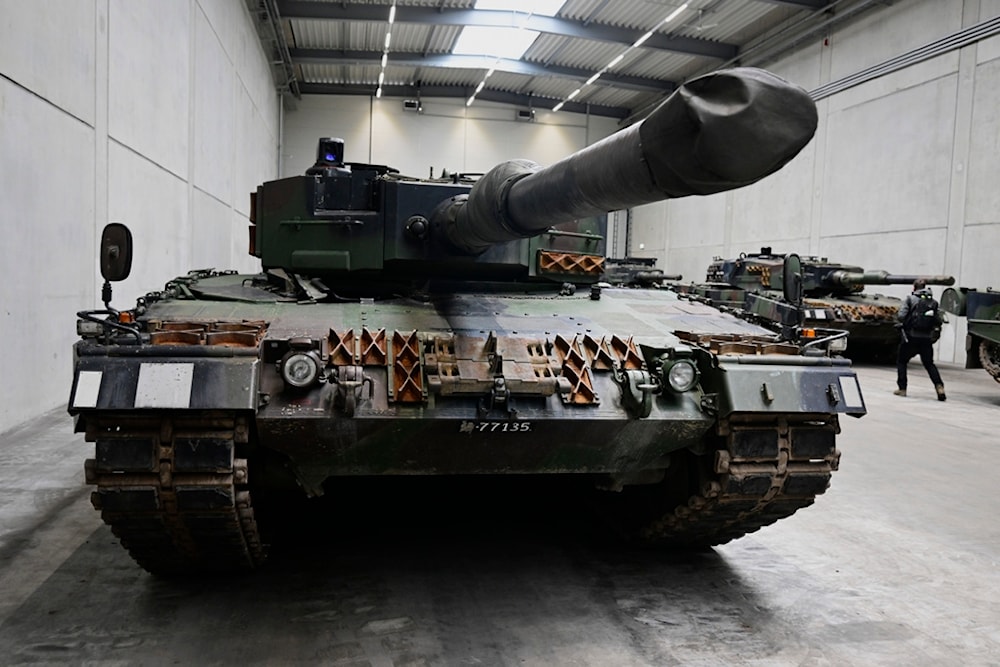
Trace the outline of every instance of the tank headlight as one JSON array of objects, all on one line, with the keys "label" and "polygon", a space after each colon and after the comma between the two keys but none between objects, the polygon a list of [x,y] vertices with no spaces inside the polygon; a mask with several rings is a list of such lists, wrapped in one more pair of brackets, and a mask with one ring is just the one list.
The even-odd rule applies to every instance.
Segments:
[{"label": "tank headlight", "polygon": [[828,348],[830,352],[838,352],[843,353],[847,348],[848,340],[847,335],[830,341]]},{"label": "tank headlight", "polygon": [[282,361],[281,370],[282,376],[285,382],[292,387],[301,388],[307,387],[315,383],[319,375],[320,363],[314,352],[310,351],[294,351],[286,355]]},{"label": "tank headlight", "polygon": [[678,359],[671,364],[666,370],[665,375],[666,382],[672,390],[678,393],[686,392],[694,387],[698,383],[699,373],[695,364],[691,359]]}]

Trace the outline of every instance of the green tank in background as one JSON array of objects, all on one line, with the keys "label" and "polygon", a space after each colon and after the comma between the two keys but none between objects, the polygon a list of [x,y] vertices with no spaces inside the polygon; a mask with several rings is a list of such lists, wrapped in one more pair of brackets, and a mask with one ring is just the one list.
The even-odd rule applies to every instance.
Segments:
[{"label": "green tank in background", "polygon": [[816,127],[816,108],[805,91],[759,69],[734,69],[688,81],[642,122],[545,169],[525,160],[502,163],[477,180],[405,178],[386,166],[344,162],[343,141],[321,139],[316,164],[306,174],[263,183],[253,197],[250,250],[264,270],[253,276],[211,270],[191,271],[121,312],[111,306],[111,283],[129,275],[132,235],[122,224],[108,225],[101,243],[104,309],[80,312],[69,411],[97,454],[85,466],[95,506],[138,564],[156,574],[251,570],[262,564],[272,533],[266,519],[285,492],[319,497],[345,480],[406,475],[551,475],[586,482],[604,517],[630,536],[668,545],[701,547],[723,543],[794,513],[825,491],[838,462],[839,416],[865,414],[864,399],[849,361],[829,352],[842,331],[802,342],[793,326],[786,337],[663,289],[611,286],[604,281],[606,212],[673,197],[716,192],[752,183],[783,166],[809,141]]},{"label": "green tank in background", "polygon": [[682,280],[683,276],[679,274],[665,274],[662,269],[656,267],[656,258],[636,257],[628,257],[624,258],[606,258],[602,281],[612,285],[619,285],[641,287],[664,286],[665,282]]},{"label": "green tank in background", "polygon": [[[899,340],[896,315],[903,300],[891,296],[863,292],[867,285],[911,285],[917,278],[925,280],[928,285],[953,285],[954,277],[938,275],[895,275],[882,270],[866,270],[861,267],[829,262],[826,258],[803,256],[802,261],[802,289],[804,297],[801,325],[805,327],[833,328],[849,332],[845,355],[855,360],[889,362],[894,360]],[[671,286],[676,290],[703,298],[715,305],[738,312],[759,323],[789,324],[790,310],[781,300],[782,266],[785,255],[772,252],[771,248],[765,247],[758,253],[742,254],[734,259],[715,258],[708,267],[705,283],[680,284]]]},{"label": "green tank in background", "polygon": [[971,288],[948,288],[943,293],[940,301],[942,309],[955,315],[967,318],[966,353],[965,368],[984,368],[996,381],[1000,382],[1000,293],[989,287],[984,291]]}]

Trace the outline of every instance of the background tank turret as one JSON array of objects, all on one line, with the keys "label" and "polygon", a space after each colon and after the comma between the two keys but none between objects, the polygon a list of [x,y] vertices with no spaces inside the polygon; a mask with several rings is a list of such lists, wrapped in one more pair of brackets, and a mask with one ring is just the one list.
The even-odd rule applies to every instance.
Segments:
[{"label": "background tank turret", "polygon": [[966,353],[966,368],[984,368],[996,381],[1000,383],[1000,292],[988,286],[984,292],[973,288],[960,287],[947,289],[942,293],[940,301],[942,309],[957,316],[967,318]]},{"label": "background tank turret", "polygon": [[[260,275],[193,270],[120,312],[111,306],[110,282],[128,275],[132,236],[121,225],[111,226],[101,246],[105,309],[80,313],[69,410],[97,455],[85,465],[95,504],[137,562],[154,573],[252,569],[262,562],[272,526],[292,519],[274,499],[287,491],[315,497],[343,486],[345,478],[406,476],[421,481],[435,475],[559,475],[587,488],[575,507],[599,505],[619,531],[665,545],[706,546],[725,542],[804,508],[825,490],[840,455],[835,446],[840,414],[864,415],[864,401],[849,361],[829,353],[841,332],[804,344],[664,289],[609,285],[604,270],[603,215],[610,210],[680,196],[717,192],[754,182],[786,164],[809,140],[816,127],[816,108],[806,92],[762,70],[735,69],[688,81],[646,120],[545,169],[525,160],[506,161],[479,178],[416,179],[403,177],[387,166],[345,162],[342,141],[323,140],[315,164],[306,174],[261,184],[252,203],[251,253],[262,261]],[[365,497],[362,483],[336,511],[343,518],[355,502],[391,508],[407,498]]]},{"label": "background tank turret", "polygon": [[[866,285],[912,285],[915,280],[922,279],[929,285],[953,285],[954,277],[941,275],[900,275],[881,270],[867,270],[861,267],[830,262],[825,258],[803,256],[801,260],[801,281],[805,307],[803,325],[835,328],[849,331],[847,357],[888,362],[894,360],[899,336],[896,327],[896,314],[902,302],[899,298],[880,294],[864,293]],[[693,293],[718,305],[739,310],[759,320],[780,323],[785,319],[775,301],[781,290],[783,254],[774,253],[766,246],[760,253],[742,254],[736,259],[714,259],[707,269],[706,283],[675,286],[678,290]]]},{"label": "background tank turret", "polygon": [[683,279],[681,274],[666,274],[660,269],[656,267],[656,258],[650,257],[627,257],[622,259],[608,258],[602,280],[613,285],[646,286],[662,285],[668,281],[678,281]]}]

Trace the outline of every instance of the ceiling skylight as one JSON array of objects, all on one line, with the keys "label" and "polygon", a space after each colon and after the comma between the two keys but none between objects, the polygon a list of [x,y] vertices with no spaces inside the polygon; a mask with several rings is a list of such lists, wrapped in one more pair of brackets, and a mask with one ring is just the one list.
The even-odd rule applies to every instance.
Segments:
[{"label": "ceiling skylight", "polygon": [[493,27],[465,26],[456,42],[452,52],[457,55],[483,55],[518,60],[531,45],[539,33],[519,28],[509,27]]},{"label": "ceiling skylight", "polygon": [[504,10],[525,13],[531,13],[537,15],[554,16],[565,3],[565,0],[478,0],[475,4],[474,9],[493,10]]},{"label": "ceiling skylight", "polygon": [[511,12],[511,25],[491,27],[479,26],[465,26],[455,43],[451,53],[458,55],[479,55],[492,62],[481,81],[465,104],[471,105],[479,93],[484,89],[487,79],[492,75],[503,59],[519,60],[532,44],[539,33],[525,28],[532,15],[554,16],[566,1],[564,0],[477,0],[475,5],[476,10],[507,11]]}]

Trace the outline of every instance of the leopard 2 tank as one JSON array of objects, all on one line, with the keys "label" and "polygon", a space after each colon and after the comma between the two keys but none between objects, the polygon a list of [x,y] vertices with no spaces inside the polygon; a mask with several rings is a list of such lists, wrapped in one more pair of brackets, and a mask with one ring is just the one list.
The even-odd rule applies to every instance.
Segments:
[{"label": "leopard 2 tank", "polygon": [[689,80],[647,118],[545,169],[524,159],[499,164],[477,181],[405,178],[386,166],[344,162],[342,141],[321,139],[316,164],[306,174],[263,183],[253,197],[249,250],[263,265],[256,276],[206,270],[190,271],[123,311],[111,307],[111,284],[130,272],[132,236],[123,225],[109,224],[101,245],[104,309],[79,312],[74,375],[68,409],[97,454],[84,465],[94,505],[136,562],[157,575],[253,570],[262,564],[270,538],[258,508],[287,491],[318,497],[346,480],[403,475],[549,475],[586,481],[609,516],[631,536],[666,545],[705,547],[720,544],[788,516],[824,492],[840,458],[836,445],[840,415],[862,416],[867,410],[851,363],[827,349],[842,333],[803,343],[664,290],[603,283],[606,212],[673,197],[708,194],[750,184],[782,167],[811,139],[817,123],[815,106],[804,90],[760,69],[736,68]]},{"label": "leopard 2 tank", "polygon": [[[805,327],[823,327],[843,330],[849,332],[846,356],[856,360],[888,362],[895,359],[899,338],[896,315],[903,300],[889,295],[863,292],[867,285],[912,285],[915,280],[922,279],[929,285],[953,285],[954,277],[939,275],[900,275],[881,270],[866,270],[862,267],[831,262],[824,257],[802,256],[801,260],[804,301],[801,324]],[[715,258],[708,266],[705,283],[677,284],[673,286],[677,290],[699,296],[720,307],[730,308],[759,323],[778,325],[787,321],[786,307],[781,303],[782,267],[785,255],[772,252],[769,246],[756,253],[742,253],[734,259]]]}]

